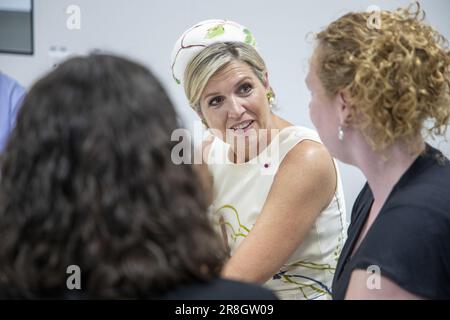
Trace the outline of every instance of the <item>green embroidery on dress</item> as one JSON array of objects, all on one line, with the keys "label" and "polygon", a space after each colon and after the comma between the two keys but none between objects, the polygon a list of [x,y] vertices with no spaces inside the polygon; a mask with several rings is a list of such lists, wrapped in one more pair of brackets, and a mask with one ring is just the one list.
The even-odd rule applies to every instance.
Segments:
[{"label": "green embroidery on dress", "polygon": [[315,292],[319,294],[325,294],[331,296],[330,293],[325,290],[319,288],[311,284],[302,283],[294,280],[288,275],[283,275],[282,277],[285,281],[285,282],[297,285],[302,294],[305,299],[309,299],[313,297],[308,297],[304,289],[306,288],[310,288],[311,289]]},{"label": "green embroidery on dress", "polygon": [[[313,298],[311,294],[318,295],[316,294],[322,295],[327,294],[325,295],[331,296],[331,291],[326,285],[326,284],[312,277],[307,270],[301,270],[300,268],[323,271],[333,274],[335,269],[334,267],[327,263],[318,263],[307,261],[300,260],[295,262],[285,265],[283,267],[275,276],[274,274],[273,280],[279,280],[286,283],[294,284],[301,293],[305,299],[309,299]],[[308,288],[312,289],[312,293],[308,296],[307,291],[304,290]],[[305,279],[306,282],[298,281],[299,277],[301,279]]]},{"label": "green embroidery on dress", "polygon": [[331,271],[329,272],[334,273],[335,268],[330,265],[331,264],[325,263],[317,263],[305,261],[296,261],[296,262],[286,265],[285,265],[283,269],[289,269],[292,267],[302,267],[310,269]]},{"label": "green embroidery on dress", "polygon": [[237,209],[230,205],[225,205],[216,210],[215,214],[218,214],[221,210],[226,209],[230,209],[234,214],[236,218],[238,226],[239,226],[237,230],[235,230],[230,222],[225,222],[225,224],[230,230],[231,228],[231,234],[230,234],[232,241],[236,241],[238,237],[246,237],[250,231],[250,229],[242,224],[239,217],[239,213],[238,213]]},{"label": "green embroidery on dress", "polygon": [[249,29],[244,29],[243,31],[246,36],[244,42],[249,45],[254,46],[256,45],[256,41]]},{"label": "green embroidery on dress", "polygon": [[212,39],[213,38],[221,35],[224,34],[225,30],[223,24],[219,24],[207,30],[206,38],[208,39]]}]

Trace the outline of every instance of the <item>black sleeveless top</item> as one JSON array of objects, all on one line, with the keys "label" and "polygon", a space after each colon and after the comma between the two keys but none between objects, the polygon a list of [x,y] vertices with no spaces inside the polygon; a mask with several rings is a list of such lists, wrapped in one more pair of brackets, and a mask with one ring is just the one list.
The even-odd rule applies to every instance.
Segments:
[{"label": "black sleeveless top", "polygon": [[332,286],[334,299],[344,299],[352,272],[356,269],[366,269],[374,265],[380,268],[381,276],[388,278],[407,291],[424,298],[433,299],[450,299],[450,161],[439,151],[428,145],[425,150],[413,163],[396,184],[356,252],[350,257],[361,230],[368,216],[373,199],[373,193],[366,182],[353,207],[350,226],[348,230],[348,237],[338,262]]}]

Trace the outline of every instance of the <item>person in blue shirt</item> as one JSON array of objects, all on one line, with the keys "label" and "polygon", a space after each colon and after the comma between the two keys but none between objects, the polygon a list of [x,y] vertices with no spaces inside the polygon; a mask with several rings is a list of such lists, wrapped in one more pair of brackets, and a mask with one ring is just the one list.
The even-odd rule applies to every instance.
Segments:
[{"label": "person in blue shirt", "polygon": [[10,77],[6,75],[0,71],[0,152],[2,152],[6,144],[9,134],[14,126],[17,110],[18,110],[22,100],[25,93],[25,89],[16,81]]}]

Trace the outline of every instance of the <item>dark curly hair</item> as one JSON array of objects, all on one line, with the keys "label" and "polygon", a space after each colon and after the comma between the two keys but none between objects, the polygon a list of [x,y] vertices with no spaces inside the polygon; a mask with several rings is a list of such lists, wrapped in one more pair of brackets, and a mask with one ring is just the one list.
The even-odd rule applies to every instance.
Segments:
[{"label": "dark curly hair", "polygon": [[176,142],[171,141],[171,132],[180,125],[175,110],[161,85],[146,68],[123,58],[107,55],[96,54],[71,59],[37,82],[26,97],[18,116],[16,125],[1,159],[0,210],[0,296],[7,298],[64,298],[71,294],[66,286],[68,265],[77,265],[81,268],[82,298],[157,298],[179,285],[218,277],[224,258],[222,246],[206,214],[206,196],[195,168],[190,165],[175,165],[171,160],[171,150]]}]

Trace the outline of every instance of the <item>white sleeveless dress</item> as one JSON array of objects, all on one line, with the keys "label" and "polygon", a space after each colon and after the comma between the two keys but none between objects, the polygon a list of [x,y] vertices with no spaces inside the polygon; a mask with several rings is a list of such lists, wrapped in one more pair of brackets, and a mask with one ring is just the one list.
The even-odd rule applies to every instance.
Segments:
[{"label": "white sleeveless dress", "polygon": [[[292,126],[283,129],[274,137],[269,145],[255,158],[246,163],[236,164],[228,160],[229,145],[217,138],[213,139],[207,161],[214,180],[214,199],[210,209],[210,214],[217,229],[227,240],[231,256],[251,230],[260,214],[270,190],[279,166],[288,152],[296,145],[306,139],[321,142],[315,131],[302,127]],[[264,285],[275,292],[280,299],[331,299],[331,285],[337,261],[346,238],[347,228],[345,205],[339,171],[335,162],[337,177],[337,187],[333,198],[327,208],[321,212],[304,240],[280,270]]]}]

